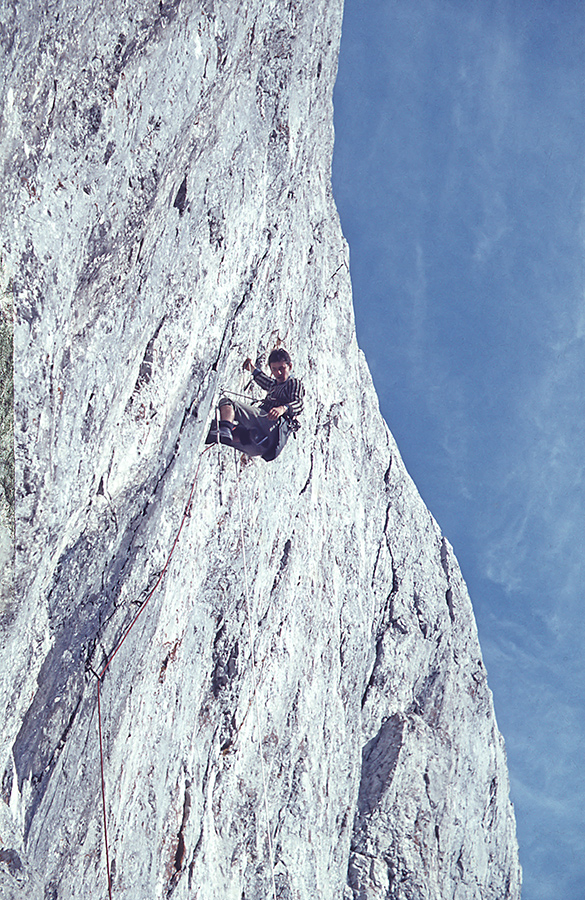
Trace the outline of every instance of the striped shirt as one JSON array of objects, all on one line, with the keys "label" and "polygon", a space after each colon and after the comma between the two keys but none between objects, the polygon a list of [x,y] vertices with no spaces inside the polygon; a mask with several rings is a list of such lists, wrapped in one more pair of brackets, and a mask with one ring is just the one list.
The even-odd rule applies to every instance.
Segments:
[{"label": "striped shirt", "polygon": [[261,409],[266,412],[275,407],[280,406],[288,407],[285,415],[289,418],[294,418],[302,412],[305,390],[300,380],[290,376],[286,381],[280,384],[274,379],[268,376],[256,367],[253,372],[253,377],[257,384],[268,392],[260,405]]}]

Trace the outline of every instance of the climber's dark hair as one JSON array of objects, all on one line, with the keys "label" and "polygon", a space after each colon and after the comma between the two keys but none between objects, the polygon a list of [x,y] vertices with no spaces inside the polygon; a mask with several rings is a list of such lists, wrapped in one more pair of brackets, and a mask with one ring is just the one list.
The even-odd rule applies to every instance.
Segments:
[{"label": "climber's dark hair", "polygon": [[268,364],[282,362],[284,362],[290,366],[292,366],[292,362],[291,358],[289,354],[285,349],[281,348],[277,348],[272,350],[268,358]]}]

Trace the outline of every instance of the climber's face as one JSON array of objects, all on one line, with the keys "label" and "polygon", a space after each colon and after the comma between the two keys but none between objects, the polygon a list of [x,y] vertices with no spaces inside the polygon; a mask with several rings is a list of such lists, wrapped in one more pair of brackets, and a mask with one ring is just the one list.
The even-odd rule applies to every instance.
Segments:
[{"label": "climber's face", "polygon": [[283,361],[270,363],[270,368],[273,378],[280,384],[284,383],[290,375],[291,371],[291,366],[287,363]]}]

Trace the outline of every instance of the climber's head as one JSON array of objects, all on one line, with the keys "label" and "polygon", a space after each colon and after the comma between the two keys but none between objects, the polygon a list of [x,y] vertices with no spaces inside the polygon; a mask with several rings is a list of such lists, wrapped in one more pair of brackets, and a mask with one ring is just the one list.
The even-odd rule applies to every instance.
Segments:
[{"label": "climber's head", "polygon": [[282,348],[277,348],[271,352],[268,359],[268,363],[273,377],[278,383],[284,383],[290,375],[292,367],[292,361],[288,352]]}]

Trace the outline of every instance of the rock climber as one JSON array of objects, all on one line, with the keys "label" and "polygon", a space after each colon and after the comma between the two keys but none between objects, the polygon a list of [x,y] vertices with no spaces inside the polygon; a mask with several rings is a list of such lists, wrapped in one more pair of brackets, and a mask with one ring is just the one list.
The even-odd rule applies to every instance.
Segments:
[{"label": "rock climber", "polygon": [[[284,348],[276,348],[269,354],[268,363],[272,376],[271,378],[262,371],[264,357],[260,356],[254,365],[249,357],[242,366],[252,373],[253,380],[268,393],[258,405],[252,405],[224,396],[219,400],[219,441],[240,450],[248,456],[260,456],[267,461],[274,460],[283,449],[291,433],[296,432],[300,426],[297,418],[303,408],[304,388],[300,380],[291,376],[292,362],[290,355]],[[217,426],[213,424],[205,443],[212,443],[218,440]]]}]

